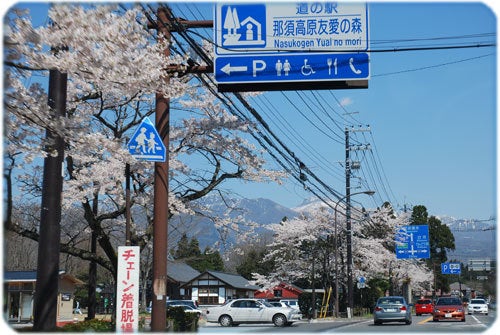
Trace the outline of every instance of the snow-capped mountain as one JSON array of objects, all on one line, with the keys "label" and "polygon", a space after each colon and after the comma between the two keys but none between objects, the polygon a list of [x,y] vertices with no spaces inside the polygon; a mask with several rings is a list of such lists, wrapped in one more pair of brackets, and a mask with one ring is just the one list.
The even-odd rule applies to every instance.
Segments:
[{"label": "snow-capped mountain", "polygon": [[[243,217],[245,220],[254,222],[264,227],[256,230],[256,234],[266,233],[265,225],[279,222],[285,217],[290,219],[302,213],[312,212],[326,205],[317,199],[307,199],[299,206],[292,208],[288,208],[268,199],[263,198],[251,199],[242,198],[234,199],[225,199],[223,203],[218,197],[206,197],[200,204],[211,209],[214,215],[226,215],[231,218]],[[459,219],[444,215],[437,217],[449,227],[455,237],[456,250],[448,252],[449,259],[466,262],[470,259],[485,258],[496,259],[496,220],[492,218],[487,220]],[[189,226],[188,236],[197,238],[202,249],[208,246],[213,246],[220,238],[213,222],[206,218],[192,217],[176,218]],[[234,242],[236,236],[229,236],[228,240]],[[227,214],[227,205],[231,206],[232,210]]]}]

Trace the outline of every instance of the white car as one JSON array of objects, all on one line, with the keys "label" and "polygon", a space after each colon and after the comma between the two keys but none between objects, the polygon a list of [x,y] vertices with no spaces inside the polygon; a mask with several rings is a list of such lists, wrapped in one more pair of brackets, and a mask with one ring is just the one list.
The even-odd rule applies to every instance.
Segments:
[{"label": "white car", "polygon": [[236,326],[243,323],[272,323],[278,327],[283,327],[301,319],[301,317],[299,313],[293,309],[273,306],[267,302],[261,301],[257,299],[237,299],[226,302],[224,305],[210,308],[208,308],[206,314],[207,318],[207,322],[218,323],[222,326]]},{"label": "white car", "polygon": [[292,308],[298,311],[300,310],[298,302],[298,299],[281,299],[280,302],[284,302],[285,303]]},{"label": "white car", "polygon": [[488,315],[488,305],[484,299],[471,299],[467,307],[468,311],[468,314],[477,313]]}]

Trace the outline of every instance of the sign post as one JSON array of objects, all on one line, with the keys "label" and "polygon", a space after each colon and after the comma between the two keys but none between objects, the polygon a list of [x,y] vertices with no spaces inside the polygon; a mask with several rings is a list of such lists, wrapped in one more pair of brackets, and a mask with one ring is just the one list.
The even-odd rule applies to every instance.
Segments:
[{"label": "sign post", "polygon": [[231,4],[217,3],[215,10],[214,30],[215,50],[214,70],[216,83],[223,90],[241,90],[243,84],[254,90],[265,88],[267,90],[288,88],[293,89],[306,83],[308,89],[338,87],[340,82],[346,84],[352,80],[359,83],[350,85],[354,87],[367,87],[367,81],[370,76],[368,49],[369,42],[368,21],[368,12],[366,3],[341,3],[303,2],[301,3],[275,3],[261,4],[235,3]]}]

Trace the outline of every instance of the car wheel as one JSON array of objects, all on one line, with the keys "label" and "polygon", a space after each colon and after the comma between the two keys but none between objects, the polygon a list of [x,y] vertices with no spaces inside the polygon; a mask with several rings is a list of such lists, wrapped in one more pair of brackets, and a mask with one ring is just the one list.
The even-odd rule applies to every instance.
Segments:
[{"label": "car wheel", "polygon": [[286,325],[287,324],[287,320],[285,315],[281,314],[276,314],[273,318],[273,322],[275,326],[280,327],[282,327]]},{"label": "car wheel", "polygon": [[421,314],[420,313],[416,313],[416,316],[420,316]]},{"label": "car wheel", "polygon": [[433,319],[433,322],[438,322],[440,320],[436,319]]},{"label": "car wheel", "polygon": [[412,321],[413,320],[406,320],[405,323],[407,325],[411,325]]},{"label": "car wheel", "polygon": [[377,320],[375,320],[374,323],[376,325],[380,325],[383,323],[381,321]]},{"label": "car wheel", "polygon": [[223,315],[219,318],[219,322],[221,326],[228,327],[232,325],[232,318],[228,315]]}]

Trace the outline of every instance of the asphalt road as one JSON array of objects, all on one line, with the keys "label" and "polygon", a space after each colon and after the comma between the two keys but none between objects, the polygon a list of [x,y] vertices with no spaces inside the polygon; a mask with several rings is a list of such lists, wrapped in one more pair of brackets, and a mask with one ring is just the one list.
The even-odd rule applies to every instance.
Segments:
[{"label": "asphalt road", "polygon": [[268,324],[264,325],[246,325],[242,324],[237,327],[222,327],[216,324],[201,323],[198,333],[216,333],[220,334],[229,333],[385,333],[383,334],[393,333],[481,333],[486,331],[498,334],[498,329],[495,328],[496,315],[495,311],[490,310],[489,315],[466,315],[466,322],[454,321],[447,321],[433,322],[430,315],[417,316],[413,315],[413,321],[411,325],[406,325],[403,323],[389,323],[375,326],[371,317],[367,318],[326,320],[319,320],[314,322],[304,321],[296,322],[290,327],[279,328]]}]

